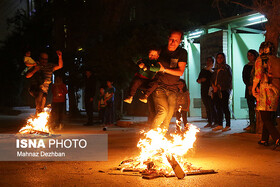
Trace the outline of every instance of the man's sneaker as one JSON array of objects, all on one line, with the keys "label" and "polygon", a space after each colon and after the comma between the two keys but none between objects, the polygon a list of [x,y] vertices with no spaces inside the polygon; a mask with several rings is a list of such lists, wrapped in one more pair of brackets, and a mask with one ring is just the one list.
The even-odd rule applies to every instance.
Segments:
[{"label": "man's sneaker", "polygon": [[212,126],[211,122],[210,124],[209,122],[208,124],[203,127],[206,128],[207,128]]},{"label": "man's sneaker", "polygon": [[223,128],[223,126],[220,125],[216,126],[216,127],[212,129],[212,131],[216,131],[224,129]]},{"label": "man's sneaker", "polygon": [[225,132],[230,130],[232,129],[228,126],[227,126],[221,130],[223,131],[221,132]]},{"label": "man's sneaker", "polygon": [[131,104],[133,100],[133,96],[131,96],[125,99],[124,98],[124,102]]},{"label": "man's sneaker", "polygon": [[144,103],[147,103],[147,98],[148,98],[145,94],[144,96],[139,98],[140,101]]}]

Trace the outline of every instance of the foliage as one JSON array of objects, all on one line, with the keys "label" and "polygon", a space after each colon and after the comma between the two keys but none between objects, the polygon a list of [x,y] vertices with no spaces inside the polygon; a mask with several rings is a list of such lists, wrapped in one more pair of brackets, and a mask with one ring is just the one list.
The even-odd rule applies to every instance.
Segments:
[{"label": "foliage", "polygon": [[235,4],[246,9],[253,10],[257,11],[265,15],[268,20],[269,21],[265,24],[266,26],[266,41],[269,41],[273,43],[277,50],[278,46],[280,33],[280,14],[279,16],[280,8],[280,0],[258,0],[244,1],[220,0],[214,0],[213,2],[213,6],[217,7],[220,13],[221,11],[220,6],[220,2],[226,3],[226,4],[230,3]]},{"label": "foliage", "polygon": [[[11,34],[5,41],[3,46],[0,50],[1,63],[5,65],[5,69],[1,69],[1,82],[4,88],[7,92],[2,94],[2,98],[12,95],[17,96],[19,91],[17,87],[19,80],[24,79],[19,75],[24,66],[22,59],[25,50],[29,48],[32,52],[32,57],[37,57],[40,51],[45,50],[53,54],[56,49],[62,49],[64,62],[64,72],[69,72],[68,83],[71,87],[71,92],[75,92],[82,87],[83,71],[85,67],[92,67],[98,80],[103,81],[109,79],[113,79],[118,89],[126,88],[132,77],[135,72],[135,61],[141,57],[146,56],[150,47],[155,45],[160,46],[166,44],[169,29],[173,28],[185,30],[191,26],[197,25],[197,19],[190,13],[195,11],[192,6],[201,7],[207,7],[207,3],[192,2],[182,0],[178,1],[168,0],[145,0],[141,1],[131,0],[100,0],[82,1],[78,0],[56,1],[43,2],[38,0],[35,0],[36,5],[36,11],[32,16],[28,16],[23,10],[18,10],[14,17],[8,20],[9,27]],[[82,63],[77,65],[75,58],[82,59]],[[73,108],[77,107],[73,101]],[[201,15],[207,14],[206,10]],[[56,62],[55,57],[51,62]],[[77,100],[74,96],[71,100]],[[78,51],[79,47],[84,50]]]},{"label": "foliage", "polygon": [[[24,69],[24,65],[22,61],[25,48],[26,49],[33,45],[35,53],[44,45],[46,46],[46,44],[50,36],[49,22],[45,22],[43,23],[34,17],[28,18],[24,10],[17,10],[14,17],[7,20],[9,28],[11,33],[6,39],[3,43],[3,45],[0,50],[0,54],[1,64],[6,68],[1,68],[0,72],[1,76],[1,84],[2,88],[6,92],[1,92],[0,95],[1,100],[0,103],[3,105],[17,105],[21,103],[19,98],[21,90],[22,90],[23,78],[20,74],[23,69]],[[40,14],[38,11],[38,16]]]}]

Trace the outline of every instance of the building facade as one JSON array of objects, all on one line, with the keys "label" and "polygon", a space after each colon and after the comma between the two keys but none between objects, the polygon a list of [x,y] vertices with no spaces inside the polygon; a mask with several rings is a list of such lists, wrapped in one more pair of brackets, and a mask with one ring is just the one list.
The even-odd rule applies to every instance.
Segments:
[{"label": "building facade", "polygon": [[252,12],[247,14],[233,17],[218,21],[199,28],[194,31],[187,32],[185,36],[185,46],[188,51],[189,63],[184,75],[184,78],[188,84],[191,99],[190,116],[199,116],[206,117],[205,110],[200,97],[200,86],[196,81],[196,80],[201,69],[205,66],[207,56],[215,56],[219,52],[225,52],[227,59],[227,63],[231,66],[233,74],[233,88],[230,106],[232,111],[232,118],[248,118],[248,112],[247,103],[245,97],[245,86],[242,79],[242,72],[244,65],[248,63],[247,56],[247,51],[250,49],[254,49],[258,51],[260,44],[265,40],[264,31],[264,24],[267,20],[264,16],[257,12]]}]

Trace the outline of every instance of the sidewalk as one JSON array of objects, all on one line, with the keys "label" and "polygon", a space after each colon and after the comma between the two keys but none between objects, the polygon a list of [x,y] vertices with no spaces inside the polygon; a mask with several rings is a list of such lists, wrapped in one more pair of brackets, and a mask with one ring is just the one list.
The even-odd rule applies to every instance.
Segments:
[{"label": "sidewalk", "polygon": [[[138,156],[139,152],[137,145],[141,136],[138,132],[145,128],[149,129],[149,126],[145,125],[146,117],[141,117],[127,116],[124,118],[135,123],[128,128],[114,127],[109,128],[108,131],[102,131],[102,126],[83,126],[82,124],[86,121],[86,117],[74,119],[67,119],[65,122],[65,128],[56,134],[70,133],[93,134],[108,134],[108,161],[102,162],[98,161],[48,162],[1,162],[0,166],[2,169],[0,186],[18,186],[22,185],[26,186],[30,186],[34,185],[34,180],[40,186],[48,184],[50,186],[152,186],[214,186],[279,186],[280,148],[273,151],[271,146],[262,146],[257,143],[261,135],[248,133],[242,133],[244,128],[247,124],[246,120],[232,120],[232,130],[227,132],[214,132],[209,128],[203,128],[207,121],[198,117],[190,117],[189,121],[198,127],[200,130],[193,148],[186,156],[188,160],[193,166],[200,167],[204,169],[213,169],[219,173],[212,175],[206,175],[188,176],[181,180],[174,178],[161,178],[150,180],[145,180],[139,177],[116,175],[109,175],[105,172],[118,166],[121,161]],[[17,133],[15,130],[7,132],[8,127],[18,126],[22,128],[24,120],[33,112],[29,109],[17,116],[0,116],[0,127],[5,130],[5,133]],[[173,118],[170,127],[172,131],[175,126],[175,118]],[[6,120],[6,124],[2,122]]]},{"label": "sidewalk", "polygon": [[[0,115],[0,133],[16,133],[23,125],[24,127],[25,122],[31,115],[35,113],[35,109],[31,109],[28,107],[15,107],[14,109],[22,112],[18,115],[13,116],[9,115]],[[203,136],[207,134],[207,136],[223,136],[225,135],[244,132],[243,129],[247,126],[248,120],[244,119],[231,120],[231,130],[226,132],[216,131],[218,132],[213,132],[211,128],[203,128],[207,123],[206,119],[202,119],[201,117],[189,117],[188,122],[200,128],[200,136]],[[91,126],[82,126],[87,121],[85,112],[81,112],[82,117],[76,118],[71,118],[66,117],[64,121],[64,129],[63,129],[57,133],[90,133],[94,131],[96,134],[96,131],[102,133],[103,124],[98,124]],[[128,121],[133,123],[130,127],[120,127],[116,126],[108,128],[108,131],[139,131],[144,129],[148,130],[150,126],[146,125],[147,117],[131,116],[124,116],[121,121]],[[175,128],[175,122],[177,118],[173,117],[170,124],[170,129],[172,132]],[[94,116],[98,116],[96,112]]]},{"label": "sidewalk", "polygon": [[[200,117],[188,117],[188,122],[200,128],[200,135],[204,135],[206,134],[211,135],[215,136],[213,135],[221,136],[230,134],[241,133],[246,132],[242,129],[248,126],[248,120],[246,119],[231,119],[231,130],[226,132],[217,131],[215,132],[210,128],[205,128],[203,127],[207,124],[207,120]],[[147,121],[147,117],[125,116],[124,118],[127,120],[131,121],[134,123],[145,122]],[[176,119],[177,118],[173,117],[170,124],[170,129],[168,130],[174,130],[175,128]],[[224,125],[225,127],[225,123],[224,121]]]}]

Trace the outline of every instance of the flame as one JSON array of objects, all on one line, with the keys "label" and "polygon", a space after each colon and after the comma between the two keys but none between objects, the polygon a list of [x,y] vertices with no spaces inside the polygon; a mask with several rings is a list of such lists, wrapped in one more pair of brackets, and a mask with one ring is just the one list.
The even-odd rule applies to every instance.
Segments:
[{"label": "flame", "polygon": [[[178,121],[176,118],[176,132],[178,132],[178,133],[182,131],[181,121],[182,122],[183,121],[182,116]],[[182,108],[182,106],[179,106],[178,112],[181,112]],[[188,125],[186,124],[184,124],[184,127],[185,128],[187,127],[185,125]]]},{"label": "flame", "polygon": [[181,112],[182,108],[182,106],[179,106],[178,112]]},{"label": "flame", "polygon": [[184,157],[191,148],[193,148],[193,145],[196,140],[196,133],[199,132],[199,129],[193,125],[189,125],[188,130],[179,134],[169,134],[170,138],[166,138],[165,131],[159,128],[155,130],[151,130],[147,132],[142,131],[144,138],[139,140],[137,146],[140,150],[140,155],[133,160],[138,162],[133,162],[125,163],[124,166],[129,168],[138,169],[147,169],[147,162],[153,163],[153,169],[160,171],[164,171],[168,173],[172,173],[173,171],[167,159],[172,155],[178,162],[185,171],[188,169],[183,167],[182,166],[185,166]]},{"label": "flame", "polygon": [[27,125],[21,128],[19,131],[20,134],[29,134],[46,133],[46,134],[51,132],[50,131],[48,124],[49,114],[51,112],[46,109],[44,109],[44,112],[39,113],[36,117],[32,118],[29,118],[27,121]]}]

